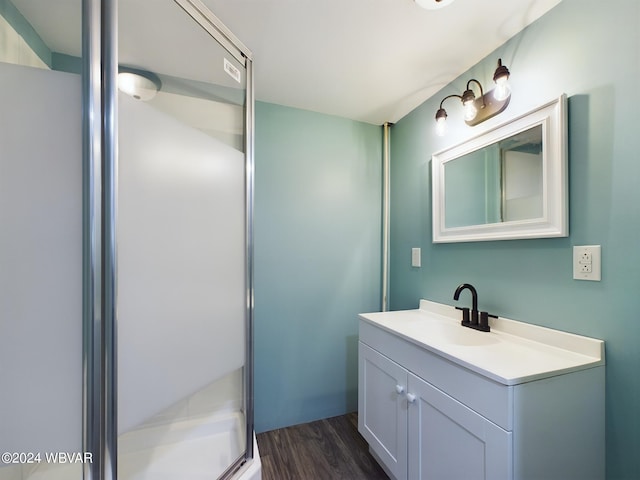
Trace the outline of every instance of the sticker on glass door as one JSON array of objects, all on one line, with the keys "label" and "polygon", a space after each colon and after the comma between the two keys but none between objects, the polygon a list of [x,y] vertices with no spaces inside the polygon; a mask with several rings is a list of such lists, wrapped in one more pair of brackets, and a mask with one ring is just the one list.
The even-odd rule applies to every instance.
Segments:
[{"label": "sticker on glass door", "polygon": [[230,61],[225,58],[224,59],[224,69],[236,82],[241,83],[241,74],[240,70],[233,65]]}]

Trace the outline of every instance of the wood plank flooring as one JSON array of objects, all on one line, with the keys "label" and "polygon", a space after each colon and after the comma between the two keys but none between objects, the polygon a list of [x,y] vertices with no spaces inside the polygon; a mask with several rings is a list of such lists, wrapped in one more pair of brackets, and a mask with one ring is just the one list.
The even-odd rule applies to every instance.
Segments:
[{"label": "wood plank flooring", "polygon": [[357,413],[345,415],[262,433],[256,436],[262,465],[262,480],[366,480],[389,479],[386,474],[369,453],[368,446],[357,430]]}]

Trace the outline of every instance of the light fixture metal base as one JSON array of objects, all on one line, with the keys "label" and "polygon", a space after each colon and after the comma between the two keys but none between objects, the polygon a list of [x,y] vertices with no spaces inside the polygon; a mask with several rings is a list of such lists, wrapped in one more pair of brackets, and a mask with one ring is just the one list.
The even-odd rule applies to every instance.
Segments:
[{"label": "light fixture metal base", "polygon": [[475,126],[497,115],[506,109],[510,101],[510,94],[505,100],[496,100],[493,94],[493,90],[483,95],[483,97],[475,99],[474,102],[477,112],[476,116],[472,119],[464,121],[468,126]]}]

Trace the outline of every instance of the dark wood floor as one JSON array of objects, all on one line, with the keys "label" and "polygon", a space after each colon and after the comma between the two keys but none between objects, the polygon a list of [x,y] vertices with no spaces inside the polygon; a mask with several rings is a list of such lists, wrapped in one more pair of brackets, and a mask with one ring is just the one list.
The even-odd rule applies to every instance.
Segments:
[{"label": "dark wood floor", "polygon": [[388,479],[388,477],[369,453],[368,446],[357,430],[357,413],[345,415],[262,433],[257,435],[257,442],[262,465],[262,480],[367,480]]}]

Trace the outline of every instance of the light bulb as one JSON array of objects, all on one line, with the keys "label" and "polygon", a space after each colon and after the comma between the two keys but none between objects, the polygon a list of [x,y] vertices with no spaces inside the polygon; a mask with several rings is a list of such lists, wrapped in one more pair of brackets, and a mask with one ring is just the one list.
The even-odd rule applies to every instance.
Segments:
[{"label": "light bulb", "polygon": [[447,117],[443,116],[441,117],[436,119],[436,134],[441,137],[445,135],[447,129],[446,118]]},{"label": "light bulb", "polygon": [[477,113],[477,109],[476,109],[474,100],[471,100],[464,103],[464,118],[466,121],[470,121],[474,119],[476,117]]},{"label": "light bulb", "polygon": [[446,111],[442,107],[442,103],[435,116],[436,122],[436,134],[443,137],[446,132],[446,120],[447,116]]},{"label": "light bulb", "polygon": [[497,68],[494,74],[493,80],[496,84],[493,94],[494,98],[498,101],[502,101],[507,99],[511,95],[511,90],[508,81],[510,73],[507,67],[502,64],[502,60],[499,58]]},{"label": "light bulb", "polygon": [[464,117],[465,121],[469,121],[474,119],[477,114],[477,110],[475,106],[475,96],[473,92],[469,87],[469,82],[467,85],[467,90],[465,90],[461,97],[461,99],[464,109]]},{"label": "light bulb", "polygon": [[500,77],[496,80],[496,86],[493,93],[494,98],[498,101],[502,101],[508,98],[511,94],[511,89],[508,80],[508,76],[504,76]]}]

